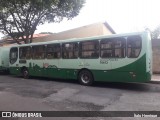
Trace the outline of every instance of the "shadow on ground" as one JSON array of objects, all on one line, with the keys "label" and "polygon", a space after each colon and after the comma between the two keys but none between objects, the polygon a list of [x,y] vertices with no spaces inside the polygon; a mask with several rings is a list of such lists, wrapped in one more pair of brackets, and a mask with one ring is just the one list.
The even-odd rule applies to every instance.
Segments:
[{"label": "shadow on ground", "polygon": [[[114,82],[95,82],[93,86],[89,86],[87,87],[92,87],[107,88],[117,89],[124,90],[136,91],[149,92],[160,92],[160,87],[158,86],[152,86],[152,84],[148,83],[130,83]],[[52,81],[60,83],[66,83],[78,85],[79,84],[77,80],[65,79],[55,79],[51,78],[39,77],[31,77],[30,80],[34,80],[32,79],[36,80],[45,81]],[[11,77],[15,77],[17,76],[13,76]],[[22,77],[17,77],[20,78]]]}]

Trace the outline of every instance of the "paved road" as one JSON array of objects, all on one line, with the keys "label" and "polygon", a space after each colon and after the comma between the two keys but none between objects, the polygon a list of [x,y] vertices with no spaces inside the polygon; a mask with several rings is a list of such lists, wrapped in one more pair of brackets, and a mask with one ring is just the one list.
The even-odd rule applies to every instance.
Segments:
[{"label": "paved road", "polygon": [[[96,83],[93,87],[88,87],[79,85],[76,81],[66,80],[53,80],[44,78],[40,78],[24,79],[20,77],[16,77],[8,75],[0,75],[0,111],[58,111],[84,111],[88,110],[95,111],[141,111],[146,110],[150,111],[155,110],[160,110],[160,84],[155,84],[145,83],[141,84],[131,83]],[[73,119],[82,120],[94,120],[98,119],[100,120],[104,120],[107,118],[54,118],[60,120],[75,120]],[[122,118],[109,118],[115,120],[122,120]],[[14,118],[13,120],[20,120],[23,118]],[[48,120],[53,120],[53,118],[46,118]],[[126,120],[131,119],[136,119],[134,118],[126,118]],[[35,120],[44,120],[39,118]],[[13,119],[5,119],[7,120],[11,120]],[[0,120],[5,120],[4,118]],[[135,118],[138,119],[140,118]]]}]

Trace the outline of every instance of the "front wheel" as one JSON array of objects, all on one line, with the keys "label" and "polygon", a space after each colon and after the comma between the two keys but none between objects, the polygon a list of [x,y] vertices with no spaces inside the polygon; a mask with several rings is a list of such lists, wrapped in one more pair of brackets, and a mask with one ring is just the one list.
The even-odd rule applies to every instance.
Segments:
[{"label": "front wheel", "polygon": [[93,77],[91,72],[87,70],[83,70],[79,73],[78,77],[78,81],[79,79],[80,84],[88,86],[92,85],[94,81]]},{"label": "front wheel", "polygon": [[24,68],[22,72],[23,78],[28,79],[29,77],[29,73],[27,68]]}]

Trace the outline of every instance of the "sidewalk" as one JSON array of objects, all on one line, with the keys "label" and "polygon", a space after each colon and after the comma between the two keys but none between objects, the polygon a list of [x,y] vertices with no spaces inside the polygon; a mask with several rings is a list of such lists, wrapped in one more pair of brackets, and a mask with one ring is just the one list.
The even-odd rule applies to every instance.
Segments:
[{"label": "sidewalk", "polygon": [[151,83],[155,83],[160,84],[160,74],[154,74],[153,73],[152,78],[150,82]]}]

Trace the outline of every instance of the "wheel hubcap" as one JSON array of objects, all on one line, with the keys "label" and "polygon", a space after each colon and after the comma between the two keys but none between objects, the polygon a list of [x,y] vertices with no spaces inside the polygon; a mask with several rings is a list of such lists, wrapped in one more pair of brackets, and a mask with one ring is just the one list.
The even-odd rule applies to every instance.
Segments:
[{"label": "wheel hubcap", "polygon": [[24,76],[27,76],[28,75],[28,71],[25,70],[24,72]]},{"label": "wheel hubcap", "polygon": [[90,80],[89,76],[87,74],[83,74],[81,77],[82,82],[84,83],[88,83]]}]

